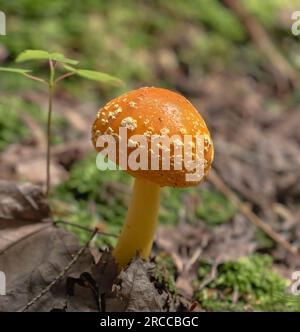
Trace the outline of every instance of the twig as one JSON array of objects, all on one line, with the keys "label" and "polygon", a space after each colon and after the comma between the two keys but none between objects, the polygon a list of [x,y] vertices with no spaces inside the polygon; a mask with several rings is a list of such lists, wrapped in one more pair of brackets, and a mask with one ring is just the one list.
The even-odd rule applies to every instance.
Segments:
[{"label": "twig", "polygon": [[83,253],[85,249],[89,246],[89,244],[94,237],[97,233],[97,229],[95,229],[89,239],[86,243],[77,253],[73,258],[66,266],[56,278],[38,294],[34,299],[27,303],[25,307],[24,308],[20,310],[20,312],[24,312],[26,311],[34,304],[44,295],[51,290],[51,288],[61,280],[71,268],[78,260]]},{"label": "twig", "polygon": [[212,269],[211,272],[204,280],[200,285],[197,290],[198,291],[200,292],[202,290],[217,277],[217,273],[219,264],[220,263],[216,262],[212,265]]},{"label": "twig", "polygon": [[67,73],[66,73],[62,75],[55,80],[55,83],[57,83],[62,80],[68,77],[75,75],[75,73],[73,72],[69,72]]},{"label": "twig", "polygon": [[232,302],[233,304],[237,304],[237,302],[239,298],[239,290],[238,286],[234,286],[232,297]]},{"label": "twig", "polygon": [[184,272],[188,272],[195,263],[196,262],[197,262],[202,253],[202,248],[197,248],[193,254],[184,267]]},{"label": "twig", "polygon": [[44,84],[48,84],[47,83],[45,80],[35,76],[25,73],[23,75],[26,77],[36,81],[40,82]]},{"label": "twig", "polygon": [[[87,227],[74,223],[68,221],[58,220],[57,221],[53,221],[53,224],[63,224],[72,226],[86,231],[91,232],[91,233],[95,231],[95,229],[94,229]],[[118,238],[118,235],[101,231],[96,228],[96,232],[98,234]]]},{"label": "twig", "polygon": [[48,196],[50,188],[50,169],[51,139],[51,120],[53,104],[54,92],[55,87],[54,78],[55,73],[54,68],[55,68],[53,63],[52,60],[49,60],[50,70],[50,76],[48,88],[48,106],[47,127],[47,139],[46,170],[46,196]]},{"label": "twig", "polygon": [[294,255],[299,255],[299,249],[290,243],[281,236],[274,231],[268,224],[263,221],[252,211],[247,203],[242,202],[239,198],[224,182],[218,175],[215,171],[211,170],[208,179],[216,188],[232,201],[235,206],[256,226],[264,232],[273,240],[280,245],[286,250],[290,253]]}]

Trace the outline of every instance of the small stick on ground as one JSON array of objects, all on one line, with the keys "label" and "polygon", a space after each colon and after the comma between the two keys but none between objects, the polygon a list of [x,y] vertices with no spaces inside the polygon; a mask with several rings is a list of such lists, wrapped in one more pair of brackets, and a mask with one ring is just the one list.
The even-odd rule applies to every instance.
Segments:
[{"label": "small stick on ground", "polygon": [[33,305],[44,295],[51,290],[52,287],[58,283],[78,260],[83,253],[86,248],[87,248],[94,237],[97,233],[97,229],[95,229],[89,239],[86,243],[77,253],[73,258],[66,266],[56,278],[38,294],[34,299],[27,303],[25,307],[18,311],[23,312],[27,311],[32,305]]},{"label": "small stick on ground", "polygon": [[[61,224],[63,224],[78,228],[86,231],[92,233],[96,230],[94,228],[92,228],[86,227],[72,222],[60,220],[56,220],[58,221],[51,221],[54,225]],[[118,235],[101,231],[96,228],[96,229],[97,234],[118,238]]]},{"label": "small stick on ground", "polygon": [[267,234],[270,238],[280,245],[286,250],[293,255],[299,255],[299,249],[290,243],[281,236],[274,231],[270,226],[259,218],[251,209],[247,203],[242,202],[239,198],[224,182],[218,175],[215,171],[211,170],[208,179],[216,188],[233,202],[233,203],[244,215],[250,221],[257,227]]},{"label": "small stick on ground", "polygon": [[219,264],[220,263],[216,262],[212,265],[212,269],[211,272],[204,280],[198,288],[197,291],[199,291],[199,292],[205,288],[205,287],[213,281],[214,281],[217,276],[218,268]]}]

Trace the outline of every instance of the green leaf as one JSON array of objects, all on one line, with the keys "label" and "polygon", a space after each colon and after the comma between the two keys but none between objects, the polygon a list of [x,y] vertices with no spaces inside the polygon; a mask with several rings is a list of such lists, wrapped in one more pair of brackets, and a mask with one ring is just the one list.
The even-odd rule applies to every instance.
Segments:
[{"label": "green leaf", "polygon": [[123,82],[119,79],[115,77],[105,73],[96,71],[80,69],[79,69],[75,71],[79,76],[92,80],[99,81],[97,82],[109,83],[115,85],[121,85],[122,83]]},{"label": "green leaf", "polygon": [[74,72],[74,74],[77,70],[77,69],[71,66],[67,65],[63,65],[63,66],[66,70],[70,72]]},{"label": "green leaf", "polygon": [[7,72],[22,74],[23,75],[27,73],[31,72],[31,70],[24,69],[14,68],[10,68],[0,67],[0,71]]},{"label": "green leaf", "polygon": [[26,50],[21,53],[20,53],[16,59],[16,62],[21,62],[33,60],[48,60],[50,59],[54,61],[75,65],[78,64],[78,61],[72,59],[66,58],[63,54],[59,53],[50,53],[46,51],[40,50]]},{"label": "green leaf", "polygon": [[50,56],[51,59],[58,62],[65,63],[69,64],[76,65],[80,62],[78,61],[73,59],[67,58],[63,55],[59,53],[51,53]]},{"label": "green leaf", "polygon": [[18,55],[16,59],[16,62],[22,62],[30,60],[49,59],[50,55],[48,52],[39,50],[25,50]]},{"label": "green leaf", "polygon": [[64,67],[67,71],[72,72],[80,76],[88,79],[97,81],[103,83],[111,84],[117,86],[123,85],[123,81],[119,79],[106,73],[101,72],[97,71],[82,69],[78,69],[68,65],[64,65]]}]

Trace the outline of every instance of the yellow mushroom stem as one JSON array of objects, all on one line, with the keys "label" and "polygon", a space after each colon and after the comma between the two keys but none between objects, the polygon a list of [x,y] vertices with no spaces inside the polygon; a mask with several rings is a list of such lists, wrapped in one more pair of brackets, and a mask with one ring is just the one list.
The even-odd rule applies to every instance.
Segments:
[{"label": "yellow mushroom stem", "polygon": [[116,247],[113,251],[113,255],[120,267],[126,266],[130,261],[134,257],[138,254],[142,259],[148,259],[151,252],[153,240],[156,228],[158,214],[160,201],[160,186],[154,183],[136,177],[134,184],[132,198],[128,211],[127,217]]}]

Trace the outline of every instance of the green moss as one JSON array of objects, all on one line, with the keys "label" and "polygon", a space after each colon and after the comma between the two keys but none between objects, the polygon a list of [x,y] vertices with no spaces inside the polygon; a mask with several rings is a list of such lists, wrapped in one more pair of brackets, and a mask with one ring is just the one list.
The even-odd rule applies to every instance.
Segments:
[{"label": "green moss", "polygon": [[176,268],[173,260],[169,255],[160,253],[155,258],[155,262],[156,264],[154,272],[154,278],[156,279],[157,285],[155,285],[159,288],[163,288],[166,287],[169,292],[174,295],[178,294],[177,293],[175,279],[176,272]]},{"label": "green moss", "polygon": [[236,211],[236,207],[223,195],[219,193],[214,191],[202,190],[201,193],[201,203],[198,207],[196,211],[196,215],[200,218],[204,220],[209,226],[215,226],[227,222],[235,215]]},{"label": "green moss", "polygon": [[[287,281],[272,271],[272,260],[271,256],[265,255],[254,254],[248,257],[244,257],[234,262],[227,262],[219,266],[217,272],[215,279],[210,282],[206,287],[196,294],[198,300],[204,308],[215,311],[224,310],[228,311],[235,310],[251,310],[274,311],[288,309],[279,296],[284,294]],[[205,262],[200,262],[200,266],[198,272],[198,278],[199,286],[209,274],[211,270],[211,265]],[[237,298],[233,301],[234,296]]]},{"label": "green moss", "polygon": [[300,312],[300,295],[286,294],[282,294],[277,296],[278,302],[283,303],[287,311]]},{"label": "green moss", "polygon": [[20,119],[19,115],[16,110],[11,104],[4,102],[0,103],[0,151],[6,148],[10,144],[19,142],[28,136],[28,131],[24,124]]},{"label": "green moss", "polygon": [[177,224],[181,214],[184,212],[185,208],[183,201],[184,196],[189,191],[167,187],[162,189],[161,198],[161,203],[159,215],[159,222],[165,224],[171,224],[175,225]]},{"label": "green moss", "polygon": [[[75,164],[71,170],[69,175],[69,179],[63,184],[57,188],[58,193],[63,192],[70,192],[75,198],[82,199],[82,198],[87,199],[93,200],[100,203],[103,196],[103,192],[102,187],[106,184],[116,182],[126,186],[130,185],[130,176],[124,172],[118,171],[99,171],[96,166],[96,153],[91,153],[81,161]],[[112,194],[116,194],[116,190],[112,190]]]}]

